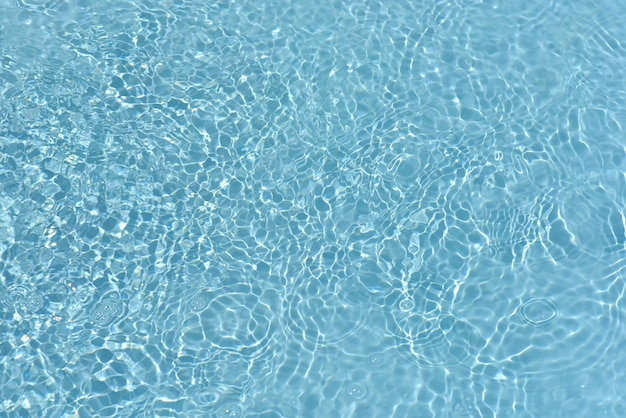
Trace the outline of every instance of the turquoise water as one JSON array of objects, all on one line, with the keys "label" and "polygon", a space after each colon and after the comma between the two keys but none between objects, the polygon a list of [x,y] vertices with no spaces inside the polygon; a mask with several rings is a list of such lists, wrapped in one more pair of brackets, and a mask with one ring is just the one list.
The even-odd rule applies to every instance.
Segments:
[{"label": "turquoise water", "polygon": [[626,409],[626,210],[626,36],[624,3],[618,0],[544,1],[466,0],[416,1],[126,1],[0,0],[0,416],[19,417],[624,417]]}]

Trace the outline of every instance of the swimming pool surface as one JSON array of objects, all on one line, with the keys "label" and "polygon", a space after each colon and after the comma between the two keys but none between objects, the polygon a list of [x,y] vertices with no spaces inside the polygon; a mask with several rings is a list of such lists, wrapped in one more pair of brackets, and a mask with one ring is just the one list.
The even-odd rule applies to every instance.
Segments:
[{"label": "swimming pool surface", "polygon": [[182,1],[0,0],[0,417],[394,417],[625,417],[626,411],[626,5],[622,0],[353,0]]}]

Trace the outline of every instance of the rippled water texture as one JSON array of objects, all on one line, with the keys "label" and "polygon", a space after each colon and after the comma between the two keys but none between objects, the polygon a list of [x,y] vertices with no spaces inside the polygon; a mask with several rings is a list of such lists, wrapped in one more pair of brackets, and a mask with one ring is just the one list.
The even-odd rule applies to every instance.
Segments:
[{"label": "rippled water texture", "polygon": [[0,0],[0,416],[15,417],[565,417],[624,417],[626,380],[624,284],[626,264],[626,72],[626,3],[615,0],[547,1],[462,0],[248,1],[131,1]]}]

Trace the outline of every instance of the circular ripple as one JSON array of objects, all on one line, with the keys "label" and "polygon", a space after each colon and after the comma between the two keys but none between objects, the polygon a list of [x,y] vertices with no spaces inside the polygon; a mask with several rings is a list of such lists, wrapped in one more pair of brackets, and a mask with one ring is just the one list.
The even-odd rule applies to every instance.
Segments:
[{"label": "circular ripple", "polygon": [[252,395],[252,401],[250,405],[246,407],[246,417],[294,417],[298,416],[298,411],[295,406],[297,403],[290,399],[286,393],[261,393]]},{"label": "circular ripple", "polygon": [[73,296],[75,301],[82,306],[84,306],[90,303],[95,293],[95,288],[85,285],[76,289]]},{"label": "circular ripple", "polygon": [[474,406],[475,402],[472,396],[467,395],[453,402],[452,408],[453,412],[453,416],[460,417],[471,416],[476,411]]},{"label": "circular ripple", "polygon": [[524,303],[519,309],[519,316],[524,322],[534,327],[539,327],[539,328],[547,326],[557,318],[559,312],[557,305],[552,300],[545,298],[533,298]]},{"label": "circular ripple", "polygon": [[[601,278],[590,280],[578,268],[546,260],[546,263],[528,264],[530,274],[538,281],[525,283],[536,287],[548,277],[562,280],[572,287],[561,286],[558,301],[565,301],[565,309],[548,298],[532,297],[524,298],[511,313],[512,325],[499,327],[480,351],[480,360],[474,368],[477,375],[482,373],[496,379],[511,376],[530,376],[536,381],[549,379],[560,374],[565,376],[579,370],[596,370],[604,368],[603,357],[597,354],[606,352],[607,348],[620,346],[624,319],[623,313],[616,314],[615,307],[621,303],[622,293],[599,292],[598,289],[608,289],[617,280],[621,280],[623,273],[618,270]],[[608,259],[586,261],[589,271],[599,271],[611,264]]]},{"label": "circular ripple", "polygon": [[200,312],[205,309],[208,305],[208,300],[205,296],[201,295],[197,295],[192,298],[189,304],[190,304],[191,310],[195,312]]},{"label": "circular ripple", "polygon": [[[386,311],[387,331],[394,339],[395,346],[399,353],[422,366],[453,366],[461,363],[471,356],[476,354],[477,347],[481,347],[481,338],[476,329],[465,321],[450,314],[448,306],[449,298],[448,292],[445,287],[438,285],[422,289],[416,288],[412,299],[407,299],[407,295],[399,291],[394,292],[386,298],[386,304],[392,308]],[[406,302],[415,301],[414,306]]]},{"label": "circular ripple", "polygon": [[361,301],[370,299],[369,292],[359,281],[356,277],[341,278],[333,277],[325,281],[317,278],[312,278],[307,281],[300,282],[289,291],[284,301],[284,315],[280,315],[285,329],[298,341],[305,341],[320,346],[330,346],[340,344],[356,333],[363,325],[367,310],[363,306]]},{"label": "circular ripple", "polygon": [[22,313],[34,313],[40,310],[44,305],[44,298],[40,293],[33,289],[23,286],[16,285],[9,288],[8,300],[6,300],[7,304],[12,305],[13,308]]},{"label": "circular ripple", "polygon": [[222,418],[237,418],[241,417],[243,413],[242,409],[239,405],[230,403],[221,406],[217,412],[217,417]]},{"label": "circular ripple", "polygon": [[30,312],[35,312],[42,308],[44,304],[44,299],[42,295],[37,292],[30,292],[25,295],[23,301],[23,305],[24,309]]},{"label": "circular ripple", "polygon": [[252,355],[265,348],[272,335],[272,319],[274,315],[269,305],[263,302],[260,297],[252,293],[250,288],[246,287],[230,292],[225,288],[219,290],[207,291],[190,299],[189,306],[196,315],[190,315],[183,321],[182,330],[182,341],[189,349],[218,349],[245,355]]},{"label": "circular ripple", "polygon": [[352,398],[359,399],[363,398],[366,394],[367,393],[367,389],[362,385],[357,383],[350,385],[347,391],[348,393]]},{"label": "circular ripple", "polygon": [[406,299],[401,300],[399,304],[399,307],[402,312],[408,312],[414,309],[415,305],[414,301],[410,298],[406,298]]},{"label": "circular ripple", "polygon": [[453,366],[461,363],[473,354],[479,345],[480,339],[475,329],[469,324],[450,315],[443,316],[436,319],[426,319],[418,315],[412,315],[404,320],[398,321],[401,331],[397,347],[400,352],[409,356],[422,365],[440,365]]},{"label": "circular ripple", "polygon": [[109,325],[123,313],[124,305],[120,300],[117,299],[107,298],[98,303],[92,311],[90,317],[90,321],[94,326],[101,327]]}]

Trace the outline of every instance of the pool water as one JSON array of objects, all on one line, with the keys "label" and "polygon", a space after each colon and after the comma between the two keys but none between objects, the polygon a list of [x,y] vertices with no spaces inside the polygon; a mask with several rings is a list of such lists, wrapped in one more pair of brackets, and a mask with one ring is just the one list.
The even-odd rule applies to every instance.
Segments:
[{"label": "pool water", "polygon": [[626,410],[626,134],[626,4],[617,0],[546,1],[464,0],[171,1],[0,0],[0,416],[15,417],[623,417]]}]

